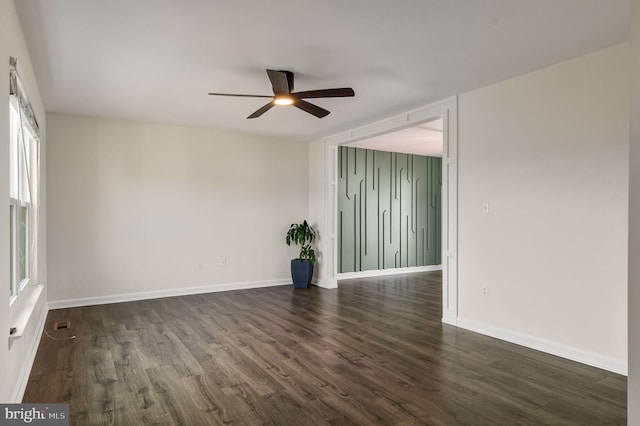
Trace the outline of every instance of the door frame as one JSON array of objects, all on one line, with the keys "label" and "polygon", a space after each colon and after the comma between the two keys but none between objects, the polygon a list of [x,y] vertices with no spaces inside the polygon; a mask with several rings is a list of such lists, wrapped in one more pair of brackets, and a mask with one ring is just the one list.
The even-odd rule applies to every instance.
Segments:
[{"label": "door frame", "polygon": [[367,125],[324,138],[325,170],[324,206],[325,232],[327,238],[323,238],[323,265],[324,287],[337,288],[337,184],[338,172],[337,167],[338,147],[360,140],[412,127],[442,117],[444,121],[443,132],[442,181],[442,306],[443,315],[442,321],[456,326],[458,314],[457,220],[458,164],[458,134],[457,97],[453,97]]}]

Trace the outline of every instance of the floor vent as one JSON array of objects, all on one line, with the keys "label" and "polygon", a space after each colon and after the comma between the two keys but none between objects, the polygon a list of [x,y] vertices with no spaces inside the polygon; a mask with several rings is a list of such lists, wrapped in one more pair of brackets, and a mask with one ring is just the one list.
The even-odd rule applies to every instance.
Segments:
[{"label": "floor vent", "polygon": [[53,330],[67,330],[71,328],[71,321],[62,321],[54,323]]}]

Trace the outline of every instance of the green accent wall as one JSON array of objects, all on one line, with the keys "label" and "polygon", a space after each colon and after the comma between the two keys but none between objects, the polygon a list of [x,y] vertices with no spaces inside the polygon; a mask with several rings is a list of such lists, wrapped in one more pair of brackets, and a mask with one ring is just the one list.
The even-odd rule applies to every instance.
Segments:
[{"label": "green accent wall", "polygon": [[338,158],[338,272],[349,272],[432,265],[440,265],[441,259],[441,158],[379,151],[357,148],[339,147]]}]

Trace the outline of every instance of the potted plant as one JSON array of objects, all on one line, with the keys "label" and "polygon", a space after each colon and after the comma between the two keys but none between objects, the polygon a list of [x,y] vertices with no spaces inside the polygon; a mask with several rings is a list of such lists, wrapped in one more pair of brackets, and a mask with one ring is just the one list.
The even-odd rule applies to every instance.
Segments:
[{"label": "potted plant", "polygon": [[301,246],[299,258],[291,260],[291,273],[294,287],[299,288],[308,288],[311,282],[314,264],[316,260],[316,255],[310,243],[315,239],[316,235],[314,229],[304,220],[302,224],[292,224],[289,229],[286,235],[286,244],[290,246],[291,243]]}]

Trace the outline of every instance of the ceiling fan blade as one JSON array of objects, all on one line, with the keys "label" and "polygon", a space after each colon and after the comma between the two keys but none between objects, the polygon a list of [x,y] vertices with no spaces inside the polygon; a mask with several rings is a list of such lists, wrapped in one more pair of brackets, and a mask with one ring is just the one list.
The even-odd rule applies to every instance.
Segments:
[{"label": "ceiling fan blade", "polygon": [[258,118],[275,105],[273,102],[270,102],[257,110],[249,116],[246,118],[249,119]]},{"label": "ceiling fan blade", "polygon": [[267,69],[267,73],[272,84],[273,91],[275,95],[284,94],[290,94],[290,88],[293,84],[293,76],[290,72]]},{"label": "ceiling fan blade", "polygon": [[208,93],[208,95],[219,96],[240,97],[262,98],[273,98],[273,96],[263,95],[259,95],[239,94],[219,93]]},{"label": "ceiling fan blade", "polygon": [[314,90],[297,92],[291,94],[294,99],[317,98],[345,97],[351,97],[355,96],[354,90],[351,88],[337,88],[333,89],[328,89]]},{"label": "ceiling fan blade", "polygon": [[296,99],[293,104],[294,106],[298,108],[319,118],[322,118],[328,115],[331,112],[320,107],[300,99]]}]

